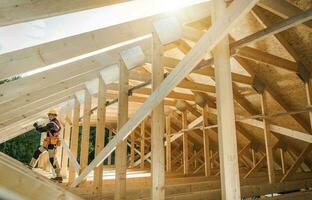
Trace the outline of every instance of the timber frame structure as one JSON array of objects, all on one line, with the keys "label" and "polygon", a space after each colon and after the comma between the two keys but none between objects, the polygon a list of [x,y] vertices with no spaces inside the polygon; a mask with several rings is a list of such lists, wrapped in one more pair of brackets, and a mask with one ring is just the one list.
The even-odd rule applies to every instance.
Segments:
[{"label": "timber frame structure", "polygon": [[[18,50],[0,54],[0,80],[55,64],[59,65],[0,85],[0,144],[32,130],[34,121],[47,121],[46,111],[51,108],[57,108],[62,126],[62,144],[57,155],[65,181],[60,185],[45,179],[51,175],[46,153],[41,156],[36,170],[31,171],[14,159],[4,154],[0,153],[0,199],[151,199],[155,200],[174,199],[217,199],[230,200],[263,198],[274,199],[312,199],[312,85],[311,81],[312,63],[312,5],[310,0],[207,0],[180,8],[177,12],[164,12]],[[132,1],[116,0],[77,1],[69,0],[52,1],[5,0],[0,6],[0,28],[24,22],[120,4],[127,4]],[[94,160],[88,160],[90,131],[91,126],[96,128]],[[82,55],[82,58],[59,64]]]}]

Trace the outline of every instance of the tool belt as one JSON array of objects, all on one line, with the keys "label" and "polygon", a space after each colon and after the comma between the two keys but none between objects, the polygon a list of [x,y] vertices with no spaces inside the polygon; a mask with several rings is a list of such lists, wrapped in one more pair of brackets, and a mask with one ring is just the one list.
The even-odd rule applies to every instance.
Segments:
[{"label": "tool belt", "polygon": [[57,137],[51,136],[53,137],[48,137],[43,140],[43,145],[46,149],[47,148],[49,144],[55,145],[57,146],[61,146],[61,142],[59,138]]}]

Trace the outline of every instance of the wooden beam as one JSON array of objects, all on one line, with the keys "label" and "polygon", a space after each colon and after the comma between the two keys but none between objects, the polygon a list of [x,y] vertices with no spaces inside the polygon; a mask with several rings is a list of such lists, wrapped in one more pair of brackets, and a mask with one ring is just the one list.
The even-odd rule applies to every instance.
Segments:
[{"label": "wooden beam", "polygon": [[[299,14],[303,12],[301,9],[288,2],[285,0],[260,0],[257,5],[285,19]],[[302,24],[309,28],[312,29],[312,21],[308,21]]]},{"label": "wooden beam", "polygon": [[91,96],[87,89],[86,91],[85,89],[84,97],[84,101],[83,120],[82,130],[81,141],[81,146],[80,161],[80,165],[82,171],[88,165],[89,147],[90,126],[91,110],[91,104],[92,104],[91,100]]},{"label": "wooden beam", "polygon": [[[165,200],[165,173],[164,142],[163,142],[165,127],[164,120],[165,122],[164,115],[164,102],[161,100],[153,110],[151,116],[152,116],[151,120],[151,141],[152,163],[151,170],[152,184],[151,188],[152,194],[152,200]],[[152,83],[152,88],[154,92],[158,89],[163,81],[164,77],[164,69],[161,63],[161,58],[163,54],[163,50],[160,41],[159,36],[153,31],[153,48]]]},{"label": "wooden beam", "polygon": [[144,169],[145,165],[144,166],[145,162],[144,163],[145,158],[144,160],[145,154],[145,123],[146,123],[144,119],[141,123],[140,128],[141,138],[140,149],[141,155],[141,159],[140,168],[143,169]]},{"label": "wooden beam", "polygon": [[[112,136],[112,131],[113,130],[109,129],[109,140],[108,138],[109,142],[112,140],[113,134]],[[112,165],[112,157],[111,154],[108,158],[108,165]]]},{"label": "wooden beam", "polygon": [[169,113],[166,117],[166,124],[165,122],[166,130],[166,170],[167,172],[171,172],[172,168],[171,161],[171,135],[170,137],[171,131],[171,116]]},{"label": "wooden beam", "polygon": [[[273,145],[274,147],[273,141],[273,136],[270,129],[270,122],[269,120],[264,118],[263,120],[264,130],[265,147],[266,151],[267,165],[268,171],[269,183],[271,184],[275,182],[274,162],[273,153]],[[269,108],[268,107],[268,94],[265,90],[260,96],[262,112],[263,115],[267,115],[268,113]]]},{"label": "wooden beam", "polygon": [[116,144],[125,139],[129,134],[151,111],[155,107],[162,101],[164,97],[168,95],[171,90],[182,80],[188,75],[207,53],[210,50],[223,38],[228,34],[230,30],[255,4],[257,0],[237,0],[231,4],[227,10],[223,15],[209,30],[200,40],[194,47],[184,58],[181,62],[166,78],[159,87],[147,100],[125,125],[120,129],[118,133],[110,143],[104,149],[90,164],[82,173],[71,186],[74,187],[78,185],[82,181],[84,177],[88,175],[94,167],[109,155],[115,148]]},{"label": "wooden beam", "polygon": [[[105,130],[106,109],[106,99],[105,95],[106,91],[106,85],[104,81],[100,75],[99,74],[98,81],[99,85],[98,88],[97,105],[98,103],[97,111],[96,132],[95,151],[95,155],[96,157],[103,148],[104,148]],[[103,177],[103,163],[101,162],[96,168],[95,166],[94,173],[93,185],[96,193],[101,193],[102,191]]]},{"label": "wooden beam", "polygon": [[[80,106],[80,105],[79,101],[75,98],[74,97],[74,101],[73,118],[73,123],[71,132],[70,151],[71,151],[74,158],[75,159],[77,159],[78,145],[79,127]],[[72,162],[69,162],[69,173],[68,182],[71,183],[75,180],[76,176],[74,165]]]},{"label": "wooden beam", "polygon": [[130,167],[134,167],[135,151],[135,132],[132,132],[130,135]]},{"label": "wooden beam", "polygon": [[[237,150],[237,144],[235,122],[234,106],[231,74],[230,55],[229,37],[224,37],[216,46],[213,52],[215,71],[216,92],[218,117],[218,131],[219,153],[220,163],[221,181],[222,199],[240,199],[241,197],[240,192],[239,169]],[[226,11],[226,1],[214,1],[214,5],[213,22],[215,22],[223,16]],[[238,2],[234,1],[231,5]]]},{"label": "wooden beam", "polygon": [[[114,200],[126,200],[126,182],[127,160],[127,143],[126,139],[116,145],[115,158],[116,173]],[[129,75],[128,70],[124,62],[120,60],[119,81],[118,106],[118,123],[117,121],[118,132],[124,125],[128,119],[128,89]],[[116,134],[113,140],[118,136]]]},{"label": "wooden beam", "polygon": [[[188,134],[185,130],[183,133],[183,151],[183,171],[184,175],[190,174],[189,173],[189,143]],[[185,112],[182,112],[182,120],[181,125],[182,123],[182,129],[187,129],[188,125],[187,118],[187,111],[183,111]]]},{"label": "wooden beam", "polygon": [[[204,148],[204,158],[205,172],[205,176],[210,176],[211,174],[211,165],[210,150],[209,132],[209,130],[205,129],[203,129],[203,138],[204,144],[203,142]],[[208,104],[207,104],[202,108],[203,124],[202,122],[203,127],[205,127],[209,125],[208,122]]]},{"label": "wooden beam", "polygon": [[245,46],[239,49],[236,54],[237,56],[251,60],[258,62],[259,62],[272,65],[292,72],[296,72],[297,73],[299,65],[297,63],[281,57],[271,54],[268,53],[257,49]]},{"label": "wooden beam", "polygon": [[[71,135],[70,130],[71,126],[67,119],[65,122],[63,130],[63,137],[64,141],[68,144],[70,143]],[[66,151],[63,151],[62,159],[61,164],[61,173],[62,175],[66,175],[68,171],[68,158],[69,156]],[[66,118],[72,119],[72,111],[73,111],[67,103],[66,108]]]},{"label": "wooden beam", "polygon": [[293,16],[287,19],[277,23],[269,27],[262,30],[237,41],[233,43],[231,43],[231,50],[234,50],[246,45],[251,42],[255,42],[260,40],[266,37],[271,36],[288,29],[304,22],[308,21],[312,19],[312,10],[311,8],[295,16]]}]

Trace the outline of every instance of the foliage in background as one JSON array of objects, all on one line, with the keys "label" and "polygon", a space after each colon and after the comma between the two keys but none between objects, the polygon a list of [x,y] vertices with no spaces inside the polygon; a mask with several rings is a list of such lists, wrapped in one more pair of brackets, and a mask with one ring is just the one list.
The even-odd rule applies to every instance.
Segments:
[{"label": "foliage in background", "polygon": [[33,130],[26,133],[16,137],[8,141],[1,144],[0,145],[0,151],[24,163],[28,163],[32,157],[33,153],[38,146],[39,144],[39,137],[38,133],[34,130]]}]

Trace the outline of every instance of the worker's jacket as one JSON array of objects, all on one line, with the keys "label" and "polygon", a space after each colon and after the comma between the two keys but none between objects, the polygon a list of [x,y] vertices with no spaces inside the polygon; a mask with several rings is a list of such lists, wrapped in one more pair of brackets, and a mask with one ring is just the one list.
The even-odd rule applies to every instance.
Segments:
[{"label": "worker's jacket", "polygon": [[42,132],[47,132],[47,137],[44,141],[44,146],[48,146],[49,144],[58,145],[58,146],[60,145],[60,141],[58,137],[60,135],[61,127],[60,122],[55,118],[51,120],[44,126],[38,126],[37,125],[36,130],[41,133]]}]

